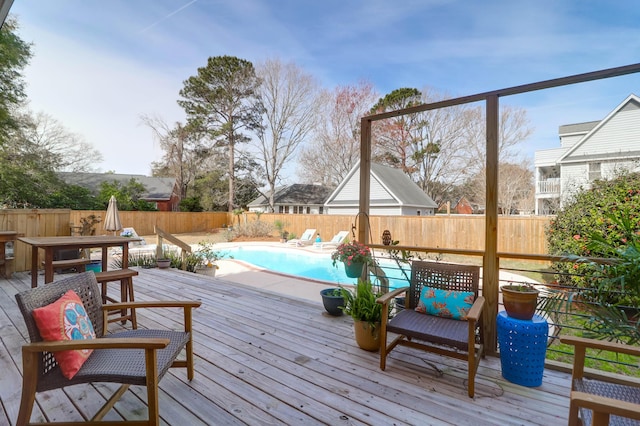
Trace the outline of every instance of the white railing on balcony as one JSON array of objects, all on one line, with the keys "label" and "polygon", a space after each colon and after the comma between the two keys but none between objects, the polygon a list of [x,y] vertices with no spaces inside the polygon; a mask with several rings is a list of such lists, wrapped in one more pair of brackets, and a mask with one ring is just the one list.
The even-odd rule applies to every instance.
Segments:
[{"label": "white railing on balcony", "polygon": [[542,194],[560,194],[560,178],[550,178],[542,181],[537,182],[537,193]]}]

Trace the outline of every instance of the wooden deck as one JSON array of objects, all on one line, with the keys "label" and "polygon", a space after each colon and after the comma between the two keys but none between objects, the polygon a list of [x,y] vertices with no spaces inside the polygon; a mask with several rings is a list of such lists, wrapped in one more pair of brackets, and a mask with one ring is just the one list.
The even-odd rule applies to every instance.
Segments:
[{"label": "wooden deck", "polygon": [[[380,371],[378,354],[364,351],[356,347],[350,317],[327,317],[321,304],[264,291],[226,281],[173,270],[140,269],[140,275],[134,279],[136,300],[200,299],[204,304],[194,312],[196,377],[188,383],[184,369],[171,370],[160,382],[160,414],[164,424],[175,425],[289,424],[370,425],[564,425],[567,421],[570,376],[547,369],[541,388],[528,388],[511,383],[501,378],[499,358],[488,357],[479,364],[475,399],[468,398],[465,385],[466,363],[405,348],[396,348],[387,361],[387,371]],[[19,272],[11,280],[0,279],[0,404],[0,424],[14,424],[19,406],[21,383],[21,346],[26,340],[26,329],[14,300],[14,293],[30,288],[30,275]],[[114,386],[106,384],[76,386],[39,394],[32,420],[80,420],[94,413]],[[132,387],[105,420],[146,418],[145,388]],[[139,311],[138,326],[152,328],[174,328],[182,312]]]}]

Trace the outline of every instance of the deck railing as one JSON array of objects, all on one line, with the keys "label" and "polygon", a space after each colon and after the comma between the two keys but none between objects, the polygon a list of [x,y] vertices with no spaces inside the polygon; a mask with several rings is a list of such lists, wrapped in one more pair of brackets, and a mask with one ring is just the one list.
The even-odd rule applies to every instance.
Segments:
[{"label": "deck railing", "polygon": [[560,194],[560,178],[549,178],[549,179],[538,181],[536,191],[539,194]]}]

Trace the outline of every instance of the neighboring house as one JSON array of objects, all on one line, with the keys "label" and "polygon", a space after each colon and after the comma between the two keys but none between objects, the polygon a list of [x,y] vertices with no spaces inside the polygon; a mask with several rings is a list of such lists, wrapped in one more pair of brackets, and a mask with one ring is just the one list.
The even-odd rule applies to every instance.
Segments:
[{"label": "neighboring house", "polygon": [[[371,167],[370,194],[370,215],[434,215],[438,205],[427,195],[401,170],[373,163]],[[341,183],[329,197],[325,204],[330,215],[356,215],[359,211],[360,168],[358,163],[347,175]]]},{"label": "neighboring house", "polygon": [[453,203],[449,201],[441,203],[437,210],[437,213],[442,214],[473,214],[474,210],[473,206],[466,197],[462,196],[457,202]]},{"label": "neighboring house", "polygon": [[101,184],[104,182],[110,183],[117,182],[122,186],[126,185],[133,179],[142,184],[145,188],[145,192],[142,194],[141,199],[154,204],[159,211],[179,211],[180,196],[180,192],[175,178],[170,178],[150,177],[142,175],[103,173],[84,173],[62,172],[58,174],[62,180],[68,184],[80,186],[88,189],[94,195],[98,194],[101,188]]},{"label": "neighboring house", "polygon": [[[328,196],[332,192],[330,188],[322,185],[308,184],[295,184],[288,186],[276,189],[274,196],[274,212],[288,214],[325,214],[324,204]],[[256,199],[248,204],[249,212],[269,212],[269,201],[267,197],[261,195]]]},{"label": "neighboring house", "polygon": [[588,188],[593,180],[610,178],[623,170],[637,170],[640,163],[640,98],[633,94],[628,97],[601,121],[564,125],[559,127],[560,148],[539,151],[535,152],[535,215],[554,214],[579,188]]},{"label": "neighboring house", "polygon": [[467,198],[463,196],[458,201],[452,208],[452,211],[456,213],[457,214],[473,214],[473,208],[471,204]]}]

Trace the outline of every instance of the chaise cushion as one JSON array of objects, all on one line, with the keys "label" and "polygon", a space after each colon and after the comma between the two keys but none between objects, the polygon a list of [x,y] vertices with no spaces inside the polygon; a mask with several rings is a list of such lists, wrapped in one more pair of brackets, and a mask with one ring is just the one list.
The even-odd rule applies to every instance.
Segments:
[{"label": "chaise cushion", "polygon": [[474,302],[474,293],[470,291],[459,291],[445,290],[426,286],[422,288],[418,304],[415,310],[420,313],[432,315],[459,320],[466,320],[466,317]]},{"label": "chaise cushion", "polygon": [[[95,331],[81,300],[73,290],[69,290],[61,297],[51,304],[33,310],[33,316],[40,334],[45,341],[56,341],[90,339],[96,339]],[[72,379],[90,355],[93,350],[72,350],[68,351],[60,351],[53,354],[65,378]]]}]

